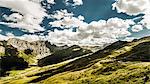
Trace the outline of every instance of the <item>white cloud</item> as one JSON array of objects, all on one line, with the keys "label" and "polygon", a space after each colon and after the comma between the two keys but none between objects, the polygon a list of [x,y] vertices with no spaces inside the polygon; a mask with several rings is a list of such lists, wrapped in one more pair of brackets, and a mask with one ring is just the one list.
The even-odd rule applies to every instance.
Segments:
[{"label": "white cloud", "polygon": [[117,0],[117,2],[113,4],[113,9],[116,8],[120,14],[120,12],[126,13],[130,15],[137,15],[144,12],[148,9],[150,4],[150,0]]},{"label": "white cloud", "polygon": [[126,37],[126,38],[122,40],[124,41],[132,41],[136,38],[134,37]]},{"label": "white cloud", "polygon": [[149,12],[144,15],[142,20],[140,21],[142,22],[138,22],[144,25],[147,29],[150,29],[150,9]]},{"label": "white cloud", "polygon": [[118,13],[122,13],[121,12],[125,13],[129,15],[134,15],[143,14],[145,15],[141,18],[143,18],[139,24],[141,24],[147,28],[148,29],[150,29],[150,9],[149,4],[150,6],[150,0],[117,0],[113,5],[113,9],[115,9],[116,8]]},{"label": "white cloud", "polygon": [[61,11],[58,10],[53,13],[55,14],[50,16],[52,17],[49,17],[54,19],[59,20],[65,17],[69,17],[73,16],[73,13],[68,13],[68,11],[66,10],[59,10]]},{"label": "white cloud", "polygon": [[16,37],[14,37],[22,40],[25,40],[31,42],[41,40],[40,37],[41,36],[35,35],[30,35],[24,34],[26,35]]},{"label": "white cloud", "polygon": [[29,34],[25,34],[21,36],[16,36],[12,33],[11,32],[7,32],[6,35],[4,35],[0,34],[0,41],[5,40],[7,40],[11,38],[15,38],[23,40],[30,42],[41,40],[45,40],[45,36],[33,35]]},{"label": "white cloud", "polygon": [[73,17],[73,13],[68,13],[67,10],[59,10],[61,11],[56,11],[54,15],[51,15],[51,18],[56,19],[55,21],[48,23],[53,27],[68,28],[68,29],[71,28],[78,27],[83,25],[87,25],[85,24],[87,23],[83,22],[84,18],[83,16]]},{"label": "white cloud", "polygon": [[48,39],[44,39],[47,37],[41,35],[27,34],[25,34],[21,36],[16,36],[12,33],[11,32],[7,32],[6,35],[4,35],[0,34],[0,41],[7,40],[11,38],[16,38],[22,40],[24,40],[30,42],[42,40],[43,41]]},{"label": "white cloud", "polygon": [[55,0],[48,0],[46,1],[50,4],[55,4]]},{"label": "white cloud", "polygon": [[[72,32],[72,28],[64,29],[63,31],[57,30],[53,31],[55,32],[49,31],[48,35],[45,36],[41,35],[25,35],[21,36],[14,37],[17,38],[24,40],[31,41],[43,40],[47,40],[54,44],[59,45],[69,45],[69,46],[73,45],[96,46],[103,46],[107,44],[112,43],[119,40],[117,39],[121,37],[126,37],[131,35],[131,34],[128,30],[128,29],[132,23],[133,26],[134,22],[130,20],[124,20],[117,18],[112,18],[106,21],[104,20],[94,21],[90,23],[89,24],[84,22],[79,25],[78,23],[78,27],[77,32]],[[13,35],[9,33],[7,35],[7,39],[9,37],[11,37],[12,39]],[[70,24],[65,24],[67,25],[71,25],[75,23],[68,23]],[[74,16],[73,20],[75,18]],[[79,20],[78,20],[79,22],[81,21]]]},{"label": "white cloud", "polygon": [[83,1],[81,0],[73,0],[75,6],[78,5],[83,5]]},{"label": "white cloud", "polygon": [[[143,29],[143,26],[150,28],[150,22],[148,9],[145,5],[149,3],[143,0],[137,0],[134,4],[133,0],[119,0],[113,5],[115,9],[116,7],[118,11],[118,12],[122,12],[126,13],[130,15],[136,15],[141,13],[145,14],[144,19],[140,22],[138,23],[142,25],[136,25],[135,24],[132,20],[125,20],[117,18],[111,18],[106,21],[106,20],[93,21],[89,23],[84,22],[84,17],[80,15],[78,17],[74,17],[74,13],[70,13],[66,10],[59,10],[55,11],[53,15],[50,15],[50,18],[54,19],[54,21],[48,23],[53,27],[59,27],[65,30],[61,31],[57,30],[53,31],[55,32],[49,31],[48,35],[45,36],[41,35],[28,35],[26,34],[22,36],[15,36],[11,33],[7,33],[7,36],[0,35],[0,39],[6,38],[5,39],[14,37],[17,38],[24,40],[31,41],[44,40],[48,40],[52,43],[59,45],[87,45],[95,45],[102,46],[105,44],[114,43],[112,42],[118,41],[118,38],[126,37],[131,35],[131,34],[128,30],[129,26],[131,25],[135,25],[135,26],[132,27],[132,31],[137,32]],[[21,28],[30,32],[40,31],[44,31],[44,29],[39,25],[47,14],[45,13],[45,9],[41,7],[40,2],[43,0],[4,0],[6,1],[0,0],[0,6],[9,8],[18,13],[14,13],[8,16],[6,15],[2,16],[8,21],[13,21],[8,23],[2,22],[0,22],[0,24],[5,24],[9,26],[14,28],[17,27]],[[81,5],[83,4],[82,0],[73,0],[74,4],[72,5]],[[46,0],[51,4],[55,4],[54,0]],[[77,28],[77,32],[72,32],[72,28]],[[130,40],[134,38],[132,38],[126,38],[126,40]],[[64,0],[68,3],[69,0]],[[141,5],[141,8],[137,6]]]},{"label": "white cloud", "polygon": [[23,16],[20,14],[18,13],[14,13],[10,15],[9,16],[5,15],[2,16],[8,21],[19,22],[23,19]]},{"label": "white cloud", "polygon": [[133,26],[132,26],[131,30],[134,32],[138,32],[142,30],[143,30],[143,26],[141,25],[135,25]]},{"label": "white cloud", "polygon": [[8,40],[8,37],[0,34],[0,41],[7,40]]},{"label": "white cloud", "polygon": [[[54,44],[59,45],[69,45],[69,46],[73,45],[96,46],[104,46],[106,44],[112,43],[119,40],[117,39],[121,37],[126,37],[131,35],[131,34],[128,30],[128,29],[132,23],[133,26],[134,22],[131,20],[124,20],[117,18],[110,18],[110,19],[106,21],[104,20],[94,21],[90,23],[89,24],[82,21],[84,17],[80,16],[79,17],[75,17],[67,12],[65,14],[61,13],[60,12],[61,15],[60,15],[59,15],[56,13],[57,16],[60,16],[60,17],[56,18],[58,21],[64,19],[65,17],[60,18],[62,14],[63,15],[69,15],[70,18],[72,18],[68,20],[71,21],[66,24],[64,22],[63,26],[64,26],[73,25],[75,24],[79,26],[77,28],[77,32],[72,32],[72,27],[70,26],[70,29],[68,26],[68,29],[64,29],[63,31],[58,30],[54,30],[54,32],[50,31],[49,31],[48,35],[45,36],[41,35],[26,35],[15,37],[23,40],[32,41],[43,40],[47,40]],[[74,19],[77,19],[75,20],[80,22],[74,22],[73,24]],[[14,35],[8,34],[9,36],[13,36]],[[81,24],[76,24],[76,23],[80,23]],[[54,13],[54,18],[55,16],[55,14]],[[60,27],[62,26],[61,24]]]},{"label": "white cloud", "polygon": [[73,4],[69,3],[70,0],[65,0],[65,4],[68,5],[76,6],[81,5],[83,5],[83,1],[81,0],[73,0]]},{"label": "white cloud", "polygon": [[[12,22],[7,23],[1,22],[0,24],[7,24],[9,26],[13,27],[17,27],[30,31],[28,32],[44,31],[44,28],[41,27],[40,24],[46,15],[47,16],[46,12],[45,14],[45,9],[43,8],[42,7],[40,3],[43,0],[0,0],[0,7],[3,7],[10,8],[12,11],[17,12],[19,13],[14,13],[8,16],[3,16],[5,17],[7,21],[14,21]],[[52,4],[54,3],[53,0],[48,0],[48,2]]]},{"label": "white cloud", "polygon": [[[63,31],[60,31],[56,30],[53,32],[49,32],[49,35],[45,38],[50,39],[50,42],[58,44],[66,44],[71,45],[75,44],[80,45],[97,45],[101,46],[105,44],[111,43],[117,41],[117,39],[123,37],[130,36],[131,34],[128,30],[128,29],[130,26],[136,24],[131,20],[124,20],[117,18],[111,18],[106,21],[105,20],[93,21],[90,23],[89,24],[83,21],[84,19],[84,17],[83,16],[73,17],[75,16],[71,13],[68,13],[67,10],[62,10],[55,12],[55,14],[51,16],[52,18],[57,19],[53,22],[50,22],[50,25],[53,27],[55,27],[68,28]],[[75,27],[77,28],[77,32],[72,32],[72,28]]]}]

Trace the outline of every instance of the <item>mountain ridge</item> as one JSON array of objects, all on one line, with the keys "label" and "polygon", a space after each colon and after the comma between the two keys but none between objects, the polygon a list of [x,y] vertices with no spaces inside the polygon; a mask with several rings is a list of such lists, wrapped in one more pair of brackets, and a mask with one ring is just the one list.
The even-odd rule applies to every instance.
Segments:
[{"label": "mountain ridge", "polygon": [[[120,84],[129,83],[134,84],[136,83],[141,84],[146,83],[146,84],[150,83],[150,53],[150,35],[149,37],[145,37],[140,39],[133,40],[132,42],[119,41],[111,44],[103,49],[101,49],[95,52],[90,52],[83,54],[82,55],[83,52],[82,47],[78,46],[73,46],[69,48],[63,49],[56,52],[49,56],[47,56],[48,58],[44,57],[44,59],[41,66],[33,66],[29,67],[24,70],[14,70],[8,71],[9,75],[1,78],[1,82],[5,84],[6,83],[10,83],[14,84],[21,83],[19,84],[28,83],[47,84],[51,83],[56,84],[69,84],[67,83],[74,84],[108,84],[113,83],[111,84],[122,83]],[[51,60],[56,59],[57,56],[57,60],[62,59],[60,60],[62,61],[55,61],[55,63],[51,63],[47,60]],[[75,51],[79,51],[79,56],[77,56],[76,57],[77,53],[72,53]],[[76,56],[72,58],[69,57],[70,55],[74,55]],[[67,53],[70,52],[69,54],[64,54],[65,50]],[[69,58],[65,60],[62,60],[64,58],[68,57]],[[64,53],[59,53],[59,52],[63,52]],[[15,77],[16,79],[13,78]]]}]

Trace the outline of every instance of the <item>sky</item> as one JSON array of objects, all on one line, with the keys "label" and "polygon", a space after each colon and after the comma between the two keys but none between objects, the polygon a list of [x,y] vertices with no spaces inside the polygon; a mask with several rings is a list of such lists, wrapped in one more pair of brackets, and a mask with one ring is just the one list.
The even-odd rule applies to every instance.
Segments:
[{"label": "sky", "polygon": [[103,45],[115,42],[119,40],[129,41],[146,36],[150,36],[150,10],[149,6],[150,4],[150,0],[0,0],[0,40],[6,40],[10,38],[16,38],[29,41],[46,40],[47,40],[54,44],[59,45],[90,45],[103,46]]}]

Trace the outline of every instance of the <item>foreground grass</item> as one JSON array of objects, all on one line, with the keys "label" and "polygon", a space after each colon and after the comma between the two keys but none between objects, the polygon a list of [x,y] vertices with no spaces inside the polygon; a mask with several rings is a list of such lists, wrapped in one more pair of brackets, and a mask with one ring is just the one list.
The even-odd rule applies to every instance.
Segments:
[{"label": "foreground grass", "polygon": [[[42,67],[38,67],[38,66],[28,68],[24,70],[13,70],[8,72],[9,74],[9,76],[3,77],[0,78],[0,82],[3,84],[10,84],[8,83],[13,84],[11,83],[18,84],[16,82],[20,82],[19,84],[22,84],[27,83],[35,79],[37,79],[41,77],[41,72],[42,73],[45,73],[46,74],[49,72],[47,71],[54,70],[67,64],[77,59],[81,58],[85,56],[89,56],[88,55],[84,55],[84,56],[79,57],[69,60],[56,64],[46,66]],[[48,72],[46,73],[44,72]],[[40,75],[38,75],[39,73]],[[19,81],[23,81],[21,82]]]},{"label": "foreground grass", "polygon": [[[105,64],[97,63],[91,67],[87,69],[82,70],[73,72],[66,72],[55,75],[49,78],[44,81],[44,84],[50,84],[48,83],[57,84],[89,84],[118,84],[116,83],[123,84],[143,84],[144,82],[144,78],[145,74],[150,77],[150,63],[146,62],[140,63],[141,62],[134,63],[136,62],[125,62],[127,63],[121,62],[116,62],[112,63],[108,63],[110,64],[103,63]],[[150,82],[150,78],[148,81],[147,79],[147,84],[149,84]]]},{"label": "foreground grass", "polygon": [[[61,73],[55,75],[41,81],[36,82],[36,84],[50,84],[48,83],[57,84],[111,84],[118,84],[116,83],[123,84],[143,84],[145,75],[146,75],[150,78],[150,62],[120,62],[122,61],[116,62],[108,62],[110,61],[103,62],[99,61],[92,66],[86,69],[81,70],[77,71],[68,71]],[[59,67],[63,66],[65,64],[56,64],[58,65],[53,65],[42,67],[32,67],[25,70],[11,71],[9,76],[1,78],[1,80],[0,82],[3,84],[25,84],[31,82],[31,81],[40,78],[38,77],[42,77],[40,75],[36,75],[34,74],[38,74],[51,70],[56,69]],[[150,79],[145,82],[148,84],[150,83]],[[50,73],[48,72],[49,73],[44,73],[46,74]]]}]

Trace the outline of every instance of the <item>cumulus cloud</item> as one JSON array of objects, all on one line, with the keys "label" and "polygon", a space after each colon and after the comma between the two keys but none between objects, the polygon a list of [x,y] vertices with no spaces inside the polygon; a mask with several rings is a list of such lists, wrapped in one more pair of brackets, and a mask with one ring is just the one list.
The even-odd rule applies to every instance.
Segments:
[{"label": "cumulus cloud", "polygon": [[116,8],[120,14],[120,12],[126,13],[130,15],[137,15],[146,11],[149,9],[150,1],[150,0],[117,0],[117,2],[113,4],[113,9]]},{"label": "cumulus cloud", "polygon": [[134,32],[138,32],[142,30],[143,30],[143,26],[141,25],[135,25],[133,26],[132,26],[131,30]]},{"label": "cumulus cloud", "polygon": [[144,15],[143,18],[139,23],[140,23],[148,29],[150,29],[150,9],[149,12]]},{"label": "cumulus cloud", "polygon": [[123,39],[123,41],[132,41],[137,38],[133,37],[125,37],[127,38]]},{"label": "cumulus cloud", "polygon": [[[43,20],[44,17],[48,15],[45,13],[45,9],[42,7],[40,3],[43,0],[0,0],[0,6],[3,7],[10,8],[12,11],[17,12],[7,16],[5,14],[4,18],[8,21],[13,21],[11,22],[7,22],[9,23],[4,22],[0,22],[0,24],[4,24],[14,28],[16,27],[21,28],[27,30],[28,30],[28,32],[44,31],[44,28],[41,27],[40,24]],[[49,3],[54,4],[54,1],[52,0],[47,0]]]},{"label": "cumulus cloud", "polygon": [[[143,18],[137,25],[133,20],[129,20],[129,19],[125,20],[118,18],[111,18],[107,20],[91,21],[93,22],[88,23],[84,21],[84,16],[78,15],[80,16],[75,17],[73,13],[66,10],[58,10],[54,12],[55,13],[49,16],[45,13],[45,8],[41,7],[40,2],[44,0],[4,0],[0,0],[0,6],[4,7],[9,8],[13,11],[15,11],[16,12],[10,15],[6,15],[2,16],[8,21],[8,23],[4,22],[0,22],[0,24],[4,24],[14,28],[17,27],[21,28],[30,32],[43,31],[45,30],[39,25],[42,21],[45,16],[46,16],[55,20],[51,22],[48,24],[52,26],[50,27],[58,27],[63,29],[65,30],[54,30],[54,32],[50,31],[48,31],[48,35],[37,35],[33,34],[28,35],[26,34],[22,36],[15,36],[11,33],[7,33],[6,36],[0,35],[0,39],[6,38],[4,39],[6,39],[15,37],[23,40],[32,41],[43,40],[47,40],[57,45],[87,45],[91,45],[102,46],[106,44],[112,43],[119,40],[117,39],[120,38],[125,38],[125,40],[130,40],[134,38],[128,37],[132,34],[128,30],[131,26],[132,25],[133,25],[131,29],[133,32],[137,32],[141,31],[144,27],[150,28],[150,13],[147,4],[149,4],[149,0],[118,0],[113,4],[113,8],[116,8],[119,13],[122,12],[131,15],[146,14],[141,18]],[[83,4],[82,0],[73,0],[74,4],[72,4],[73,6],[79,5]],[[46,1],[50,4],[55,4],[54,0],[48,0]],[[69,0],[64,0],[67,2],[66,3],[70,4],[72,3],[69,3]],[[76,31],[77,32],[72,32],[75,27]],[[141,7],[138,6],[142,5],[141,6]]]},{"label": "cumulus cloud", "polygon": [[29,41],[30,42],[42,40],[48,40],[44,38],[46,38],[46,37],[42,35],[29,34],[25,34],[21,36],[16,36],[11,32],[7,32],[6,35],[4,35],[0,34],[0,41],[5,40],[7,40],[11,38],[16,38],[22,40]]},{"label": "cumulus cloud", "polygon": [[[150,6],[150,0],[118,0],[112,5],[113,7],[113,9],[117,9],[117,12],[120,13],[122,12],[128,14],[129,15],[133,15],[144,14],[143,18],[142,16],[143,19],[138,23],[141,24],[147,28],[148,29],[150,29],[150,9],[149,4]],[[141,27],[140,29],[142,29]]]},{"label": "cumulus cloud", "polygon": [[[84,25],[81,24],[77,29],[77,32],[72,32],[72,28],[68,29],[64,29],[63,31],[58,30],[54,30],[54,32],[50,31],[49,31],[48,35],[45,36],[41,35],[28,35],[26,34],[22,36],[15,36],[15,38],[18,38],[23,40],[32,41],[43,40],[47,40],[54,44],[58,45],[59,46],[66,45],[70,46],[73,45],[90,46],[104,46],[105,44],[109,44],[114,42],[119,40],[118,39],[118,38],[130,36],[131,34],[128,30],[129,26],[134,24],[134,22],[130,20],[124,20],[117,18],[112,18],[106,21],[104,20],[94,21],[88,24],[87,22],[85,26],[85,22],[83,22]],[[8,33],[7,36],[7,38],[13,38],[13,35],[10,33]],[[75,23],[70,23],[70,25],[73,24]],[[3,37],[5,36],[0,36]],[[66,25],[68,25],[67,23]]]},{"label": "cumulus cloud", "polygon": [[7,40],[8,40],[8,37],[0,34],[0,41]]},{"label": "cumulus cloud", "polygon": [[48,0],[46,1],[50,4],[55,4],[55,1],[53,0]]},{"label": "cumulus cloud", "polygon": [[76,5],[83,5],[83,1],[81,0],[73,0],[75,6]]},{"label": "cumulus cloud", "polygon": [[[54,27],[66,28],[62,31],[55,30],[54,32],[49,32],[49,35],[47,37],[52,43],[63,44],[69,44],[74,45],[72,44],[83,45],[99,45],[101,46],[105,44],[110,43],[117,41],[117,39],[123,37],[130,36],[131,34],[128,30],[128,29],[130,26],[136,24],[131,20],[125,20],[117,18],[111,18],[106,21],[105,20],[93,21],[90,23],[88,23],[84,22],[84,18],[83,16],[73,17],[75,16],[71,13],[68,13],[67,10],[59,10],[61,11],[56,11],[54,15],[50,16],[55,19],[57,19],[53,22],[50,22],[50,24],[53,28]],[[72,28],[75,28],[73,27],[77,28],[77,32],[72,32]]]},{"label": "cumulus cloud", "polygon": [[22,40],[25,40],[31,42],[35,41],[42,40],[41,38],[43,37],[38,35],[33,35],[27,34],[29,35],[26,34],[22,36],[14,37]]},{"label": "cumulus cloud", "polygon": [[51,15],[51,18],[56,19],[55,21],[48,23],[53,27],[57,27],[70,29],[68,28],[74,28],[75,26],[75,28],[80,26],[84,26],[87,24],[83,21],[84,19],[84,17],[83,16],[73,17],[73,13],[68,13],[68,11],[66,10],[59,10],[61,11],[56,11],[54,15]]},{"label": "cumulus cloud", "polygon": [[[74,14],[72,13],[70,13],[66,10],[59,10],[61,11],[56,11],[52,16],[51,14],[51,18],[56,19],[52,22],[50,22],[50,25],[53,27],[58,27],[63,28],[65,29],[61,31],[56,29],[56,30],[53,31],[55,32],[49,31],[48,35],[45,36],[41,35],[26,35],[15,37],[23,40],[33,41],[40,40],[47,40],[54,44],[59,45],[79,45],[90,46],[90,45],[94,46],[94,45],[98,46],[102,46],[106,44],[112,43],[118,40],[118,38],[126,37],[131,35],[131,34],[128,30],[128,29],[130,26],[136,24],[131,20],[125,20],[117,18],[111,18],[106,21],[105,20],[93,21],[90,23],[88,23],[84,22],[84,17],[80,15],[78,17],[74,17]],[[71,28],[76,28],[77,30],[76,32],[72,32],[73,29]],[[6,34],[9,35],[6,37],[12,37],[14,36],[10,34]],[[16,20],[18,20],[17,18]]]},{"label": "cumulus cloud", "polygon": [[71,0],[65,0],[66,5],[70,5],[74,6],[83,5],[83,1],[81,0],[73,0],[73,4],[68,2]]}]

